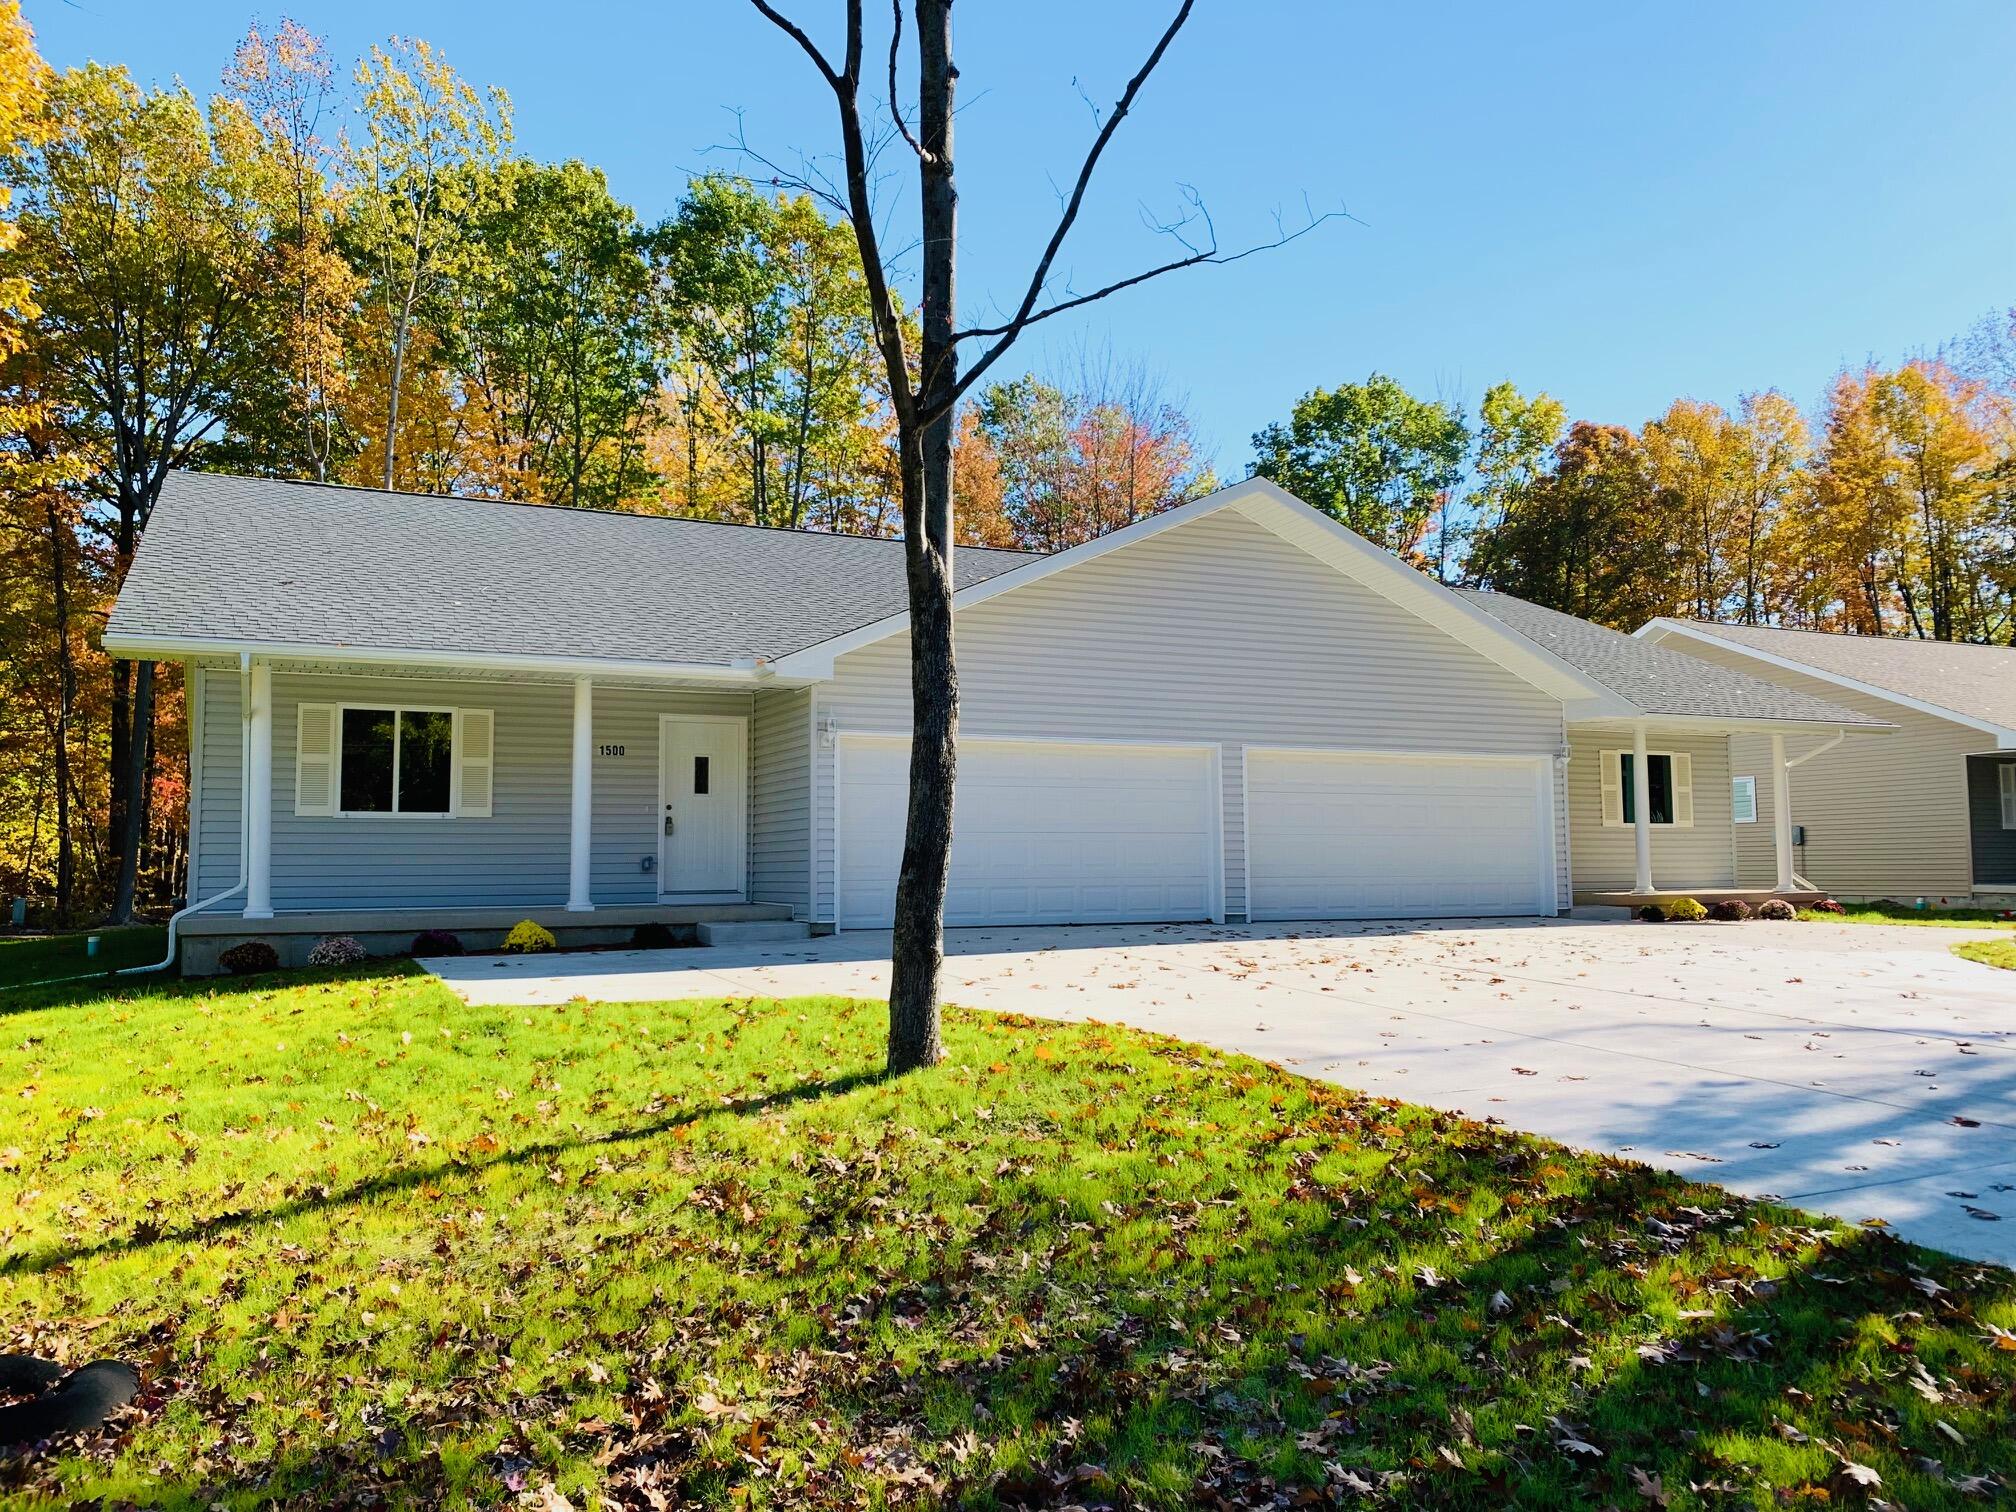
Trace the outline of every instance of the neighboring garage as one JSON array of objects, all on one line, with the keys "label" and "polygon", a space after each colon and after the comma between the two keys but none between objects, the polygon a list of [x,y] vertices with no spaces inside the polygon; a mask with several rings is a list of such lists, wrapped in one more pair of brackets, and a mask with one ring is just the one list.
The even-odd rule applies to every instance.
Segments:
[{"label": "neighboring garage", "polygon": [[1250,917],[1257,920],[1538,915],[1556,912],[1550,762],[1545,758],[1248,749],[1246,753],[1247,857]]},{"label": "neighboring garage", "polygon": [[[1209,920],[1223,915],[1216,747],[964,739],[960,744],[953,853],[946,922],[953,927],[1010,923],[1105,923]],[[891,920],[903,845],[909,747],[905,738],[848,734],[840,740],[837,776],[838,921],[841,928],[885,928]]]}]

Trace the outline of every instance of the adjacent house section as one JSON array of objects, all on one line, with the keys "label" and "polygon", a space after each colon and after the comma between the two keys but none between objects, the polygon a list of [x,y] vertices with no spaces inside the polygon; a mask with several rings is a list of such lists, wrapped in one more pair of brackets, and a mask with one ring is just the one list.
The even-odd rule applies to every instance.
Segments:
[{"label": "adjacent house section", "polygon": [[[2016,649],[1887,637],[1870,637],[1659,619],[1637,632],[1643,641],[1848,707],[1896,726],[1882,741],[1811,742],[1789,754],[1789,818],[1796,869],[1817,886],[1841,896],[2006,907],[2016,902]],[[1769,743],[1741,736],[1731,743],[1732,780],[1755,791],[1755,820],[1737,825],[1738,879],[1755,882],[1770,871],[1768,839],[1780,810]]]}]

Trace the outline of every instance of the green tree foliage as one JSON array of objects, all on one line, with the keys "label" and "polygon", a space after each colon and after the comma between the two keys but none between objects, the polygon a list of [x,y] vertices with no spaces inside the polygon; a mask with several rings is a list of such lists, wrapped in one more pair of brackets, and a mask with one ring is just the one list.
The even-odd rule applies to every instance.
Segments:
[{"label": "green tree foliage", "polygon": [[1461,478],[1469,439],[1466,421],[1451,405],[1415,398],[1393,380],[1376,372],[1363,383],[1311,391],[1296,402],[1288,422],[1271,424],[1252,438],[1256,454],[1253,469],[1380,545],[1406,555],[1417,549],[1438,507]]},{"label": "green tree foliage", "polygon": [[685,441],[683,496],[690,508],[720,501],[722,474],[702,468],[709,437],[719,438],[715,450],[729,461],[728,486],[757,524],[787,526],[848,521],[870,505],[864,495],[890,488],[885,445],[876,435],[885,400],[866,291],[852,230],[825,218],[808,196],[766,196],[744,180],[719,175],[697,179],[659,238],[671,294],[673,325],[680,351],[674,400]]},{"label": "green tree foliage", "polygon": [[485,197],[456,235],[481,252],[446,292],[438,308],[440,358],[464,386],[464,423],[473,433],[469,449],[488,463],[472,482],[505,496],[579,505],[616,506],[646,490],[643,435],[659,380],[662,318],[646,236],[631,210],[611,196],[603,173],[578,162],[547,166],[519,159],[502,166],[498,191]]}]

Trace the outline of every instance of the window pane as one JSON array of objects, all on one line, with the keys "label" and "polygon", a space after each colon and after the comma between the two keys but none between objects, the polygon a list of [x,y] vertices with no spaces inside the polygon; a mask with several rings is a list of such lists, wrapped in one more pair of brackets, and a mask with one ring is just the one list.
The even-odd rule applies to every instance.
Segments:
[{"label": "window pane", "polygon": [[1671,756],[1661,754],[1648,756],[1648,771],[1651,801],[1651,823],[1670,825],[1674,822],[1672,784]]},{"label": "window pane", "polygon": [[[1671,755],[1648,753],[1647,762],[1651,793],[1650,822],[1655,825],[1670,825],[1674,822],[1671,761]],[[1622,810],[1624,824],[1634,824],[1636,815],[1635,794],[1635,777],[1636,765],[1632,752],[1620,753]]]},{"label": "window pane", "polygon": [[447,813],[449,808],[453,716],[445,711],[420,712],[406,711],[401,715],[399,785],[399,810],[408,813]]},{"label": "window pane", "polygon": [[693,791],[695,795],[705,795],[709,794],[710,774],[710,761],[708,756],[702,755],[694,757]]},{"label": "window pane", "polygon": [[366,813],[390,812],[392,808],[395,715],[391,710],[348,709],[342,710],[340,807],[342,811]]}]

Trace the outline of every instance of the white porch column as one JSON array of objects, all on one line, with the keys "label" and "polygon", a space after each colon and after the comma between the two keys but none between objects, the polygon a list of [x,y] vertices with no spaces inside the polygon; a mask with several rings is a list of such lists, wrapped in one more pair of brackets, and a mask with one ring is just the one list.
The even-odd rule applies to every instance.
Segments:
[{"label": "white porch column", "polygon": [[248,791],[246,833],[247,884],[244,917],[261,919],[272,918],[270,875],[273,791],[272,770],[272,703],[271,670],[269,664],[254,661],[249,670],[249,750],[247,768]]},{"label": "white porch column", "polygon": [[590,872],[592,824],[592,761],[593,757],[592,680],[586,676],[575,679],[573,702],[569,895],[566,907],[570,911],[592,911]]},{"label": "white porch column", "polygon": [[1791,891],[1795,886],[1792,847],[1792,822],[1790,812],[1790,770],[1786,759],[1784,735],[1775,733],[1771,737],[1772,787],[1776,873],[1775,889],[1781,893]]},{"label": "white porch column", "polygon": [[1633,770],[1633,806],[1635,861],[1634,893],[1649,894],[1654,891],[1651,867],[1651,842],[1649,762],[1647,751],[1647,732],[1645,720],[1634,723]]}]

